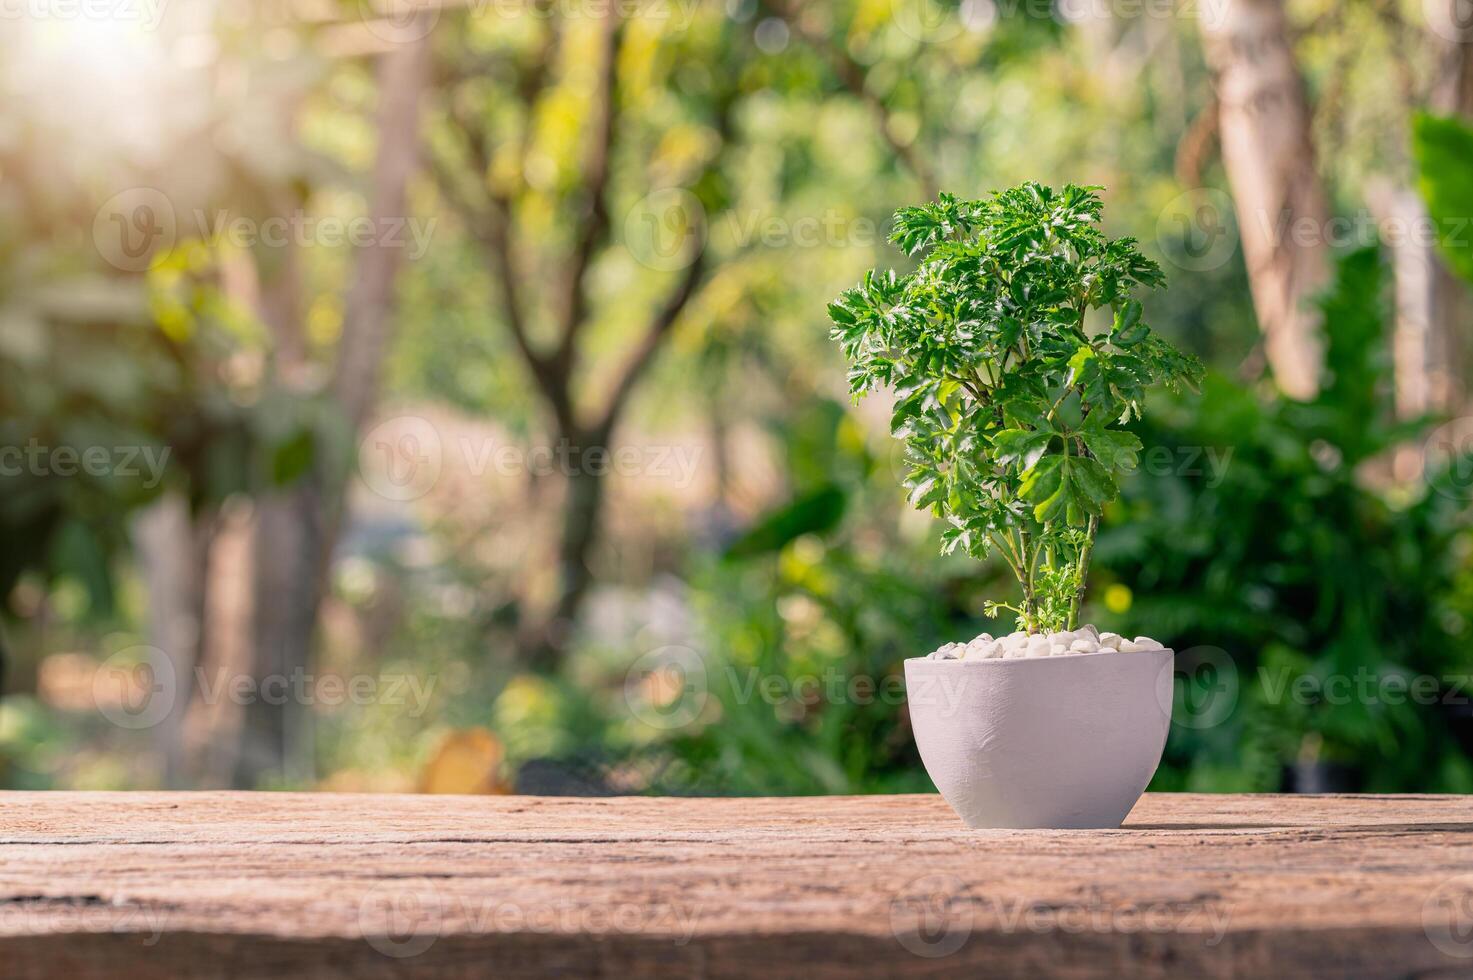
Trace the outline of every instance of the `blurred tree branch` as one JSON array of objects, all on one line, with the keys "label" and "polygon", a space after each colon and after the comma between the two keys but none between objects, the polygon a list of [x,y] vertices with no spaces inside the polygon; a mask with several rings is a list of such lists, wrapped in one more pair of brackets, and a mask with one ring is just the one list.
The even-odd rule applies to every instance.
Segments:
[{"label": "blurred tree branch", "polygon": [[612,12],[601,24],[601,72],[592,105],[592,134],[583,171],[583,188],[576,203],[584,213],[575,220],[579,228],[576,244],[569,262],[563,291],[566,298],[560,339],[552,360],[562,375],[569,376],[573,369],[577,334],[588,316],[589,302],[586,272],[597,249],[606,243],[609,229],[608,188],[611,149],[618,122],[619,104],[617,79],[619,43],[622,33],[622,18]]},{"label": "blurred tree branch", "polygon": [[[529,120],[513,143],[521,180],[515,189],[505,189],[493,172],[492,141],[485,119],[457,97],[457,89],[478,77],[452,68],[443,75],[447,90],[444,115],[454,153],[432,152],[432,169],[445,201],[457,212],[473,239],[485,250],[501,299],[501,318],[553,422],[557,438],[580,450],[581,459],[591,450],[608,451],[615,431],[635,390],[699,288],[707,268],[703,250],[695,253],[616,371],[600,373],[611,377],[606,398],[597,406],[579,395],[579,356],[581,340],[594,317],[588,272],[599,254],[611,244],[610,198],[613,157],[625,133],[618,60],[626,24],[615,6],[598,23],[596,84],[589,98],[586,144],[574,188],[567,192],[569,244],[560,272],[539,292],[518,265],[514,234],[519,201],[531,192],[525,174]],[[540,670],[555,667],[592,578],[588,562],[599,537],[606,470],[577,465],[567,475],[558,553],[557,593],[548,610],[523,617],[518,645],[519,658]],[[566,37],[555,20],[539,53],[522,64],[513,86],[530,121],[548,88],[550,66]],[[730,96],[719,96],[713,110],[720,143],[706,167],[707,173],[720,173],[730,138]],[[532,309],[548,309],[555,331],[550,345],[535,343],[529,324]]]},{"label": "blurred tree branch", "polygon": [[1174,169],[1177,181],[1186,187],[1199,187],[1202,183],[1202,174],[1211,157],[1211,152],[1218,137],[1218,103],[1215,94],[1192,120],[1177,144]]},{"label": "blurred tree branch", "polygon": [[813,7],[802,8],[792,0],[761,0],[762,5],[791,26],[802,40],[827,60],[845,89],[869,106],[875,116],[880,133],[896,157],[906,165],[921,186],[923,196],[930,199],[938,194],[937,182],[928,165],[916,150],[914,143],[901,140],[895,133],[890,106],[868,85],[866,69],[852,57],[845,46],[831,38],[829,33],[816,26],[811,19]]}]

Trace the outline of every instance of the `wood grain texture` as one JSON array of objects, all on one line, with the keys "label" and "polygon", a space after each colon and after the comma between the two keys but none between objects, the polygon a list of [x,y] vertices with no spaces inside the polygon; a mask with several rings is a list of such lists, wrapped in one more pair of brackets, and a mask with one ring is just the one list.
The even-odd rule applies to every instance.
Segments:
[{"label": "wood grain texture", "polygon": [[599,799],[207,793],[194,794],[0,793],[0,977],[344,976],[505,977],[571,975],[719,977],[956,976],[1473,976],[1473,800],[1450,796],[1320,797],[1147,795],[1119,831],[967,831],[938,796],[775,799]]}]

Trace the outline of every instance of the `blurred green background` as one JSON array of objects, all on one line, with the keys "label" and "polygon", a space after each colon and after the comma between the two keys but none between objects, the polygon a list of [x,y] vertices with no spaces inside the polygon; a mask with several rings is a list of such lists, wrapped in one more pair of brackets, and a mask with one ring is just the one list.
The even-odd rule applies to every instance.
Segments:
[{"label": "blurred green background", "polygon": [[103,12],[43,3],[0,22],[0,780],[8,788],[236,787],[450,792],[808,794],[930,790],[908,730],[900,665],[944,642],[1013,628],[981,616],[985,597],[1007,598],[1006,570],[938,555],[939,527],[906,507],[884,398],[851,405],[824,306],[866,270],[907,261],[885,243],[891,211],[944,190],[974,198],[1025,179],[1104,185],[1109,233],[1135,236],[1170,276],[1146,312],[1155,329],[1211,366],[1201,396],[1157,396],[1137,429],[1147,448],[1141,469],[1105,518],[1084,620],[1178,650],[1176,717],[1156,790],[1473,792],[1473,428],[1467,396],[1473,245],[1473,35],[1457,3],[1225,0],[1219,3],[665,0],[475,0],[467,4],[124,0]]}]

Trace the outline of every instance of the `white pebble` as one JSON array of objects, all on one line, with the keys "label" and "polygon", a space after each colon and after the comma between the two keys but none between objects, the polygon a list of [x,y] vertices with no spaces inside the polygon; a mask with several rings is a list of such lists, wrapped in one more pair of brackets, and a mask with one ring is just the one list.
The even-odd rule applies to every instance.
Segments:
[{"label": "white pebble", "polygon": [[1030,634],[1021,630],[996,638],[984,632],[969,641],[946,643],[928,656],[929,660],[951,660],[1017,659],[1108,652],[1140,652],[1162,650],[1165,646],[1152,638],[1144,636],[1127,639],[1116,633],[1100,631],[1092,625],[1086,625],[1076,630],[1063,630],[1047,634],[1041,633]]},{"label": "white pebble", "polygon": [[966,643],[965,659],[986,659],[988,655],[987,650],[996,643],[990,635],[984,633]]}]

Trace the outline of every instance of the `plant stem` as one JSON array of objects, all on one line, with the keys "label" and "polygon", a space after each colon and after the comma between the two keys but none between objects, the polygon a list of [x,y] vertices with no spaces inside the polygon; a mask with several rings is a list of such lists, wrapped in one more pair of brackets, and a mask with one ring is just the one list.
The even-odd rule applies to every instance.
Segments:
[{"label": "plant stem", "polygon": [[1037,572],[1041,549],[1035,546],[1031,555],[1028,570],[1028,586],[1034,619],[1037,615]]},{"label": "plant stem", "polygon": [[1024,616],[1031,633],[1032,624],[1036,621],[1036,598],[1034,585],[1037,560],[1037,549],[1030,550],[1029,536],[1026,528],[1018,528],[1021,551],[1021,562],[1024,572],[1021,578],[1024,594]]},{"label": "plant stem", "polygon": [[1078,617],[1087,582],[1087,578],[1094,542],[1098,526],[1098,517],[1093,515],[1089,519],[1086,539],[1081,548],[1079,559],[1075,593],[1071,601],[1066,629],[1071,630],[1078,629]]},{"label": "plant stem", "polygon": [[1072,391],[1073,374],[1071,373],[1069,379],[1059,397],[1053,404],[1046,416],[1047,421],[1052,421],[1063,402]]},{"label": "plant stem", "polygon": [[1017,562],[1016,575],[1023,590],[1023,607],[1020,613],[1024,620],[1025,628],[1031,629],[1034,618],[1034,601],[1032,587],[1030,563],[1028,553],[1026,531],[1021,528],[1017,529],[1017,539],[1013,535],[1013,528],[1008,530],[1008,540],[1013,543]]},{"label": "plant stem", "polygon": [[[1009,553],[1014,551],[1013,541],[1010,534],[1004,539],[1000,539],[994,536],[991,537],[992,544],[1013,572],[1016,578],[1022,583],[1024,574],[1015,556]],[[1003,547],[1002,540],[1006,540],[1007,546]]]}]

